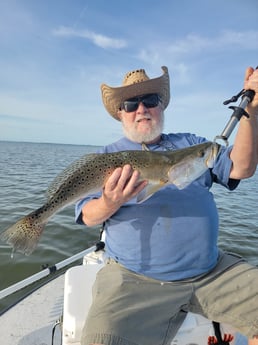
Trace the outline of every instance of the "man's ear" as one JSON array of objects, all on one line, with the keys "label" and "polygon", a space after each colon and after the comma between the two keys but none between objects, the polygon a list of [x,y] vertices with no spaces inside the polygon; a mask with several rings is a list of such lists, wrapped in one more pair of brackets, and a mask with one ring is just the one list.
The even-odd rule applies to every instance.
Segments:
[{"label": "man's ear", "polygon": [[120,110],[117,111],[117,116],[120,121],[122,120],[122,111]]}]

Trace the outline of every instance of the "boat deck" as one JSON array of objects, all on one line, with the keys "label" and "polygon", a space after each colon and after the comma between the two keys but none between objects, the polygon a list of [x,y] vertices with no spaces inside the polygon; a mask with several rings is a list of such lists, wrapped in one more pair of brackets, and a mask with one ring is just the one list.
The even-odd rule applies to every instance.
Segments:
[{"label": "boat deck", "polygon": [[[62,314],[63,308],[64,275],[61,275],[40,288],[20,302],[13,308],[6,311],[1,317],[0,325],[1,343],[5,345],[51,345],[52,337],[52,331],[53,327]],[[56,326],[54,341],[53,345],[60,345],[61,341],[61,329]]]}]

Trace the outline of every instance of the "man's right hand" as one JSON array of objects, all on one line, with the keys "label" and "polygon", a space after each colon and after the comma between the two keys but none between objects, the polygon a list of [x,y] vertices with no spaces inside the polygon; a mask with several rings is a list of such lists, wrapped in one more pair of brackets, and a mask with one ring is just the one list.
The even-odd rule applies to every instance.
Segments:
[{"label": "man's right hand", "polygon": [[124,165],[126,166],[115,169],[107,181],[103,189],[103,197],[108,205],[112,206],[116,205],[120,207],[126,202],[134,197],[141,191],[142,191],[147,184],[147,181],[139,181],[140,173],[137,171],[132,169],[131,165]]},{"label": "man's right hand", "polygon": [[149,181],[139,181],[140,173],[137,171],[132,169],[131,165],[125,165],[124,167],[120,167],[114,170],[103,187],[103,191],[101,197],[98,199],[93,199],[83,206],[82,211],[82,218],[85,224],[89,226],[94,226],[102,223],[110,217],[125,203],[136,196],[140,192],[145,188]]}]

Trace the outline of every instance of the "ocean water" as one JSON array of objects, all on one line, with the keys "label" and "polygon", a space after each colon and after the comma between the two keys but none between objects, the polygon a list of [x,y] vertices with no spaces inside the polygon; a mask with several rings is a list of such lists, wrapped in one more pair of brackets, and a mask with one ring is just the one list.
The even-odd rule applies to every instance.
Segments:
[{"label": "ocean water", "polygon": [[[55,176],[81,155],[95,151],[98,147],[71,145],[12,142],[0,142],[0,233],[13,224],[20,218],[44,204],[46,189]],[[95,243],[99,236],[99,228],[93,228],[87,229],[82,226],[76,225],[74,221],[74,207],[70,206],[53,217],[48,224],[35,251],[29,257],[16,253],[11,257],[12,250],[4,243],[0,243],[0,290],[5,288],[41,270],[43,265],[52,265],[81,251]],[[219,244],[223,249],[235,252],[245,257],[254,265],[258,265],[258,171],[252,178],[242,181],[236,191],[230,192],[218,185],[212,188],[218,206],[220,218],[220,231]]]}]

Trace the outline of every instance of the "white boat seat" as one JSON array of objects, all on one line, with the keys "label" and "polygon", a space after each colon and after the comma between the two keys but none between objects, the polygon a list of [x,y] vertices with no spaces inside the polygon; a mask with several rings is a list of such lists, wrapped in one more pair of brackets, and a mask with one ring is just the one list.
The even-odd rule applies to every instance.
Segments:
[{"label": "white boat seat", "polygon": [[76,266],[71,268],[66,272],[65,276],[64,299],[63,324],[63,345],[80,345],[80,341],[82,330],[86,317],[88,311],[91,304],[92,298],[92,286],[95,280],[96,274],[103,264],[89,264],[87,265]]}]

